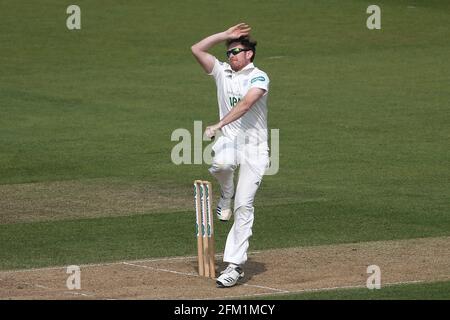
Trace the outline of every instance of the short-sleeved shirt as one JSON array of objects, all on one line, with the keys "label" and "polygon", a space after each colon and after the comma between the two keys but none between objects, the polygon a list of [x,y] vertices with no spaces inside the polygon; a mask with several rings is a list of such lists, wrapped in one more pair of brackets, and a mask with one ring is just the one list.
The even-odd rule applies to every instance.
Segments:
[{"label": "short-sleeved shirt", "polygon": [[260,88],[265,90],[265,94],[240,118],[235,121],[230,123],[222,128],[222,133],[227,137],[233,139],[241,135],[243,131],[249,136],[251,141],[257,141],[258,144],[262,142],[267,143],[267,103],[269,87],[269,79],[266,73],[256,67],[251,63],[239,71],[234,71],[228,63],[220,62],[216,58],[213,70],[209,75],[213,76],[215,80],[217,88],[217,94],[219,109],[220,120],[244,97],[251,88]]}]

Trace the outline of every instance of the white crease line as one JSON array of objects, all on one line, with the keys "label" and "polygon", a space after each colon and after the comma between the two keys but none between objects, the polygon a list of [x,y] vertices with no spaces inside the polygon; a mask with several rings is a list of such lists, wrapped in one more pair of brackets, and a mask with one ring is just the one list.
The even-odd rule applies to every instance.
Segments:
[{"label": "white crease line", "polygon": [[[14,284],[21,286],[19,285],[22,285],[28,286],[35,287],[43,289],[49,289],[50,291],[50,288],[42,285],[26,282],[18,282]],[[0,279],[0,281],[4,281],[4,279]]]},{"label": "white crease line", "polygon": [[65,291],[64,294],[76,295],[88,297],[95,297],[95,294],[88,294],[77,292],[69,291]]},{"label": "white crease line", "polygon": [[[46,271],[66,269],[68,266],[58,266],[56,267],[33,268],[29,269],[11,270],[0,271],[0,273],[20,273],[25,272]],[[182,260],[186,260],[197,259],[197,256],[191,256],[189,257],[171,257],[151,259],[135,260],[129,261],[127,262],[133,263],[156,262],[161,261]],[[115,262],[106,263],[88,264],[83,264],[77,265],[81,268],[96,267],[100,267],[118,265],[122,264],[127,261],[117,261]]]},{"label": "white crease line", "polygon": [[28,282],[19,282],[15,284],[19,285],[23,285],[28,286],[35,287],[43,289],[48,289],[50,290],[51,288],[41,285]]},{"label": "white crease line", "polygon": [[[120,261],[105,263],[88,264],[84,264],[78,265],[80,268],[97,267],[109,266],[122,264],[126,262],[129,263],[142,263],[151,262],[166,261],[189,260],[195,260],[199,257],[195,256],[178,256],[176,257],[165,257],[152,259],[148,259],[125,261]],[[26,272],[43,271],[58,270],[67,268],[67,266],[58,266],[54,267],[34,268],[29,269],[9,270],[3,270],[5,271],[0,270],[0,273],[17,273]],[[257,254],[263,253],[263,251],[253,251],[248,253],[249,256]],[[223,257],[223,254],[216,254],[215,257],[219,258]]]},{"label": "white crease line", "polygon": [[[36,284],[27,282],[19,282],[18,285],[24,285],[28,286],[35,287],[47,290],[60,290],[58,289],[54,289],[47,287],[43,285]],[[90,297],[95,297],[95,294],[87,294],[75,292],[70,292],[66,291],[65,294],[69,294],[85,296]],[[2,280],[1,278],[0,280]]]},{"label": "white crease line", "polygon": [[[249,297],[266,296],[278,294],[282,294],[282,292],[275,292],[277,293],[271,292],[265,292],[263,293],[247,294],[232,296],[221,296],[212,298],[208,298],[198,299],[201,300],[217,300],[232,299],[236,299]],[[288,292],[291,293],[296,293],[294,292]]]},{"label": "white crease line", "polygon": [[286,290],[274,288],[264,286],[248,284],[247,283],[243,283],[242,285],[251,287],[255,287],[257,288],[270,290],[275,291],[281,293],[288,293],[291,292]]},{"label": "white crease line", "polygon": [[[192,273],[180,272],[172,270],[166,269],[158,268],[142,265],[138,265],[124,262],[123,264],[138,267],[149,269],[157,271],[167,272],[181,275],[198,277],[200,276],[196,273]],[[268,290],[274,291],[278,293],[289,293],[289,291],[284,290],[280,289],[263,286],[241,283],[241,285],[263,289]]]},{"label": "white crease line", "polygon": [[154,270],[157,271],[167,272],[182,275],[193,276],[198,277],[198,274],[194,273],[190,273],[180,272],[172,270],[159,268],[152,267],[143,265],[139,265],[131,263],[124,262],[121,264],[137,267]]},{"label": "white crease line", "polygon": [[111,298],[106,298],[96,297],[98,296],[94,293],[85,293],[73,291],[65,291],[64,294],[70,294],[76,296],[81,296],[85,297],[94,298],[100,300],[119,300],[121,299]]},{"label": "white crease line", "polygon": [[270,290],[274,291],[279,292],[289,293],[289,291],[281,289],[273,288],[269,287],[261,286],[255,284],[241,283],[241,285],[248,287],[252,287],[261,289]]},{"label": "white crease line", "polygon": [[[132,263],[141,263],[152,262],[167,261],[186,260],[196,260],[199,258],[196,256],[188,256],[184,257],[170,257],[162,258],[148,259],[129,261],[125,261],[119,262],[117,263],[121,264],[125,262]],[[223,254],[216,254],[215,257],[223,257]],[[254,253],[258,253],[260,252],[256,252]],[[112,263],[110,264],[114,264],[116,263]]]},{"label": "white crease line", "polygon": [[[109,266],[118,265],[126,263],[140,263],[164,261],[190,260],[195,260],[199,257],[195,256],[182,256],[180,257],[165,257],[152,259],[148,259],[125,261],[119,261],[107,263],[88,264],[84,264],[78,265],[80,268],[97,267]],[[58,266],[56,267],[33,268],[29,269],[9,270],[3,270],[5,271],[0,270],[0,274],[3,273],[13,273],[11,274],[18,273],[27,272],[44,271],[59,270],[68,268],[65,266]],[[249,256],[262,253],[262,251],[253,251],[248,253]],[[223,257],[223,254],[216,254],[215,257],[219,258]]]},{"label": "white crease line", "polygon": [[51,289],[47,287],[42,285],[35,284],[34,286],[39,287],[37,288],[49,289]]}]

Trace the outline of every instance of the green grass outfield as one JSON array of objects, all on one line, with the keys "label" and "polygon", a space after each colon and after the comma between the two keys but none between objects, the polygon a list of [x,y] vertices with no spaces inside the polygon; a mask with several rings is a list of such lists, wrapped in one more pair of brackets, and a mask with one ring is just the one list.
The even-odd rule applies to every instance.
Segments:
[{"label": "green grass outfield", "polygon": [[[190,190],[193,179],[208,178],[207,165],[174,165],[169,158],[175,143],[169,139],[173,130],[183,127],[193,132],[193,121],[202,120],[204,126],[217,120],[217,104],[213,80],[203,74],[190,52],[189,47],[201,38],[242,21],[249,23],[259,44],[255,64],[268,73],[271,80],[269,107],[269,127],[280,129],[280,169],[277,175],[266,177],[257,196],[255,225],[250,250],[352,242],[429,237],[450,235],[450,110],[450,52],[450,3],[446,1],[377,1],[382,11],[382,30],[369,31],[366,27],[366,8],[373,2],[352,0],[328,1],[233,1],[220,2],[187,0],[182,2],[153,1],[77,1],[82,11],[82,30],[70,31],[66,28],[66,7],[72,3],[53,0],[41,2],[24,0],[3,2],[0,17],[0,188],[25,183],[44,183],[69,180],[84,183],[97,179],[154,185],[168,189]],[[191,211],[162,211],[155,213],[130,213],[120,217],[99,216],[88,219],[65,219],[64,215],[50,221],[0,224],[0,269],[10,269],[195,254],[193,215]],[[218,250],[222,250],[227,228],[217,225]],[[224,47],[218,46],[212,52],[224,60]],[[448,285],[437,286],[437,291],[449,292]]]},{"label": "green grass outfield", "polygon": [[[2,246],[0,253],[0,269],[6,269],[41,267],[52,265],[80,264],[111,261],[196,254],[195,227],[192,210],[191,212],[157,213],[116,217],[10,224],[0,225],[0,242]],[[415,216],[406,213],[383,218],[360,210],[357,217],[353,217],[349,207],[336,207],[334,203],[314,203],[286,205],[266,206],[258,209],[259,219],[255,219],[254,232],[251,242],[251,250],[328,244],[349,243],[364,241],[417,238],[423,236],[435,236],[446,235],[449,217],[444,217],[438,222],[419,215]],[[215,227],[218,253],[222,250],[230,224],[216,222]],[[320,216],[315,216],[313,212],[320,212]]]},{"label": "green grass outfield", "polygon": [[284,294],[258,297],[257,299],[284,300],[450,300],[450,281],[446,282],[419,283],[407,284],[402,284],[383,286],[379,289],[370,290],[365,288],[336,289],[312,292],[307,292],[291,294]]}]

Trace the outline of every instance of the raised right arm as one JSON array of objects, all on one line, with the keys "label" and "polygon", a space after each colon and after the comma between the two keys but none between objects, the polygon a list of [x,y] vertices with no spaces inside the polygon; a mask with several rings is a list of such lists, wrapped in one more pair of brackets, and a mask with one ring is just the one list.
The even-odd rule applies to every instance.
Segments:
[{"label": "raised right arm", "polygon": [[248,35],[251,29],[246,23],[241,23],[235,26],[234,26],[223,32],[217,33],[210,36],[193,45],[191,48],[192,53],[196,59],[205,71],[208,74],[212,72],[214,65],[215,61],[215,57],[208,52],[208,50],[217,44],[225,41],[231,39],[238,39],[239,37]]},{"label": "raised right arm", "polygon": [[212,72],[214,65],[215,61],[215,57],[207,52],[210,48],[219,43],[227,40],[225,33],[221,32],[210,36],[193,45],[191,48],[192,53],[196,59],[205,71],[208,74]]}]

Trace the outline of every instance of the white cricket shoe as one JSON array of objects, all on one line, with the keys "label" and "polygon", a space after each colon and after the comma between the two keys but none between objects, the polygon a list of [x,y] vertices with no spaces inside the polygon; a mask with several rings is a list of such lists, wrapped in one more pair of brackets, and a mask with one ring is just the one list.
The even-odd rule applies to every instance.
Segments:
[{"label": "white cricket shoe", "polygon": [[231,199],[222,198],[221,196],[216,211],[217,216],[219,220],[223,221],[227,221],[230,220],[231,216],[232,216],[233,212],[231,208]]},{"label": "white cricket shoe", "polygon": [[217,278],[216,283],[218,288],[231,287],[235,285],[239,279],[243,278],[244,274],[243,270],[239,267],[228,266],[225,270],[221,272],[221,275]]}]

